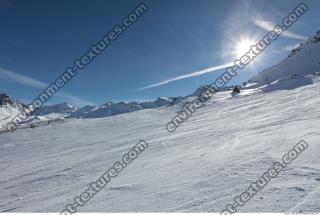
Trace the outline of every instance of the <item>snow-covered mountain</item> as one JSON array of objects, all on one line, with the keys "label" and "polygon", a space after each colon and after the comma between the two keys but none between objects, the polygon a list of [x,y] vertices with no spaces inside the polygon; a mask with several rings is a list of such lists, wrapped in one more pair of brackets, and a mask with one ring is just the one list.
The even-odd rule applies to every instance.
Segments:
[{"label": "snow-covered mountain", "polygon": [[4,93],[0,93],[0,128],[8,123],[12,118],[20,113],[23,109],[24,108],[28,107],[27,106],[21,102],[18,101],[9,96]]},{"label": "snow-covered mountain", "polygon": [[64,114],[65,117],[74,118],[96,118],[107,117],[125,113],[128,113],[140,110],[156,108],[173,105],[182,101],[183,99],[182,97],[176,98],[159,97],[157,100],[148,102],[140,102],[142,103],[134,102],[117,102],[119,103],[107,102],[106,104],[102,105],[86,106],[81,108],[75,107],[66,103],[57,105],[43,107],[41,110],[34,112],[36,116],[37,115],[46,115],[54,113]]},{"label": "snow-covered mountain", "polygon": [[[169,98],[165,97],[159,97],[156,101],[140,102],[142,103],[134,102],[117,102],[119,103],[107,102],[106,104],[102,105],[87,106],[80,108],[70,104],[66,103],[57,104],[45,106],[37,109],[23,122],[26,124],[32,124],[51,121],[59,120],[67,118],[97,118],[113,116],[120,114],[132,112],[145,109],[150,109],[168,106],[176,104],[182,102],[184,98],[182,97],[173,97]],[[27,106],[19,102],[4,94],[0,94],[2,99],[0,104],[0,117],[4,120],[0,121],[0,122],[3,127],[12,117],[17,116],[21,112],[22,108]]]},{"label": "snow-covered mountain", "polygon": [[28,106],[19,101],[9,96],[4,93],[0,93],[0,107],[10,107],[18,110],[22,110],[22,108],[26,108]]},{"label": "snow-covered mountain", "polygon": [[314,74],[317,74],[320,70],[320,31],[318,31],[313,37],[309,38],[306,42],[302,43],[296,48],[292,50],[288,57],[277,64],[271,67],[264,70],[254,77],[249,80],[249,83],[257,83],[251,87],[262,87],[262,91],[269,92],[274,90],[289,89],[293,89],[297,87],[312,83],[311,79],[307,76]]},{"label": "snow-covered mountain", "polygon": [[32,113],[35,115],[39,116],[43,116],[48,115],[53,113],[60,114],[63,116],[68,116],[72,113],[78,110],[79,108],[70,104],[66,103],[60,103],[62,104],[58,104],[46,106],[37,109]]},{"label": "snow-covered mountain", "polygon": [[96,118],[112,116],[120,114],[125,113],[133,112],[138,110],[149,109],[167,106],[173,105],[177,103],[182,101],[182,97],[176,98],[159,97],[157,100],[148,102],[140,102],[142,103],[134,102],[117,102],[119,103],[107,102],[106,104],[97,106],[86,106],[82,108],[80,108],[76,111],[71,114],[70,117],[79,118]]}]

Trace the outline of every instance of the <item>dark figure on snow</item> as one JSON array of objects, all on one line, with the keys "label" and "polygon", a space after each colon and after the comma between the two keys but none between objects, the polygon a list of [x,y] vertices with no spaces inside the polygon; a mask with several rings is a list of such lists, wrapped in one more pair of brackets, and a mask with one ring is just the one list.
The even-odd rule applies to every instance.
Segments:
[{"label": "dark figure on snow", "polygon": [[235,94],[236,94],[240,93],[240,89],[237,85],[236,88],[235,86],[232,93]]}]

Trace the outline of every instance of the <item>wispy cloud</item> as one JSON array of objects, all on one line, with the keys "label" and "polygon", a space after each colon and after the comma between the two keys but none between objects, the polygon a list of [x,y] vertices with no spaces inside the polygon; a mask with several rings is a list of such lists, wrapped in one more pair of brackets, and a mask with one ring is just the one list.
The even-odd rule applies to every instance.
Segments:
[{"label": "wispy cloud", "polygon": [[2,69],[0,67],[0,78],[1,78],[13,81],[21,84],[25,86],[36,88],[44,89],[47,85],[46,83],[42,82],[26,76],[22,75],[19,74],[8,70]]},{"label": "wispy cloud", "polygon": [[222,69],[229,67],[233,65],[233,63],[227,63],[229,64],[225,64],[217,66],[211,67],[201,70],[186,74],[179,76],[163,81],[153,84],[142,87],[136,90],[139,91],[140,91],[156,87],[170,83],[176,81],[188,78],[190,78],[202,75],[208,73],[215,72]]},{"label": "wispy cloud", "polygon": [[[5,80],[9,80],[20,84],[24,86],[40,89],[44,89],[49,85],[46,83],[27,76],[19,74],[15,72],[8,70],[0,68],[0,78]],[[82,99],[76,96],[65,93],[60,91],[55,95],[57,96],[64,99],[68,102],[78,105],[95,105],[95,103],[87,100]]]},{"label": "wispy cloud", "polygon": [[297,44],[293,45],[288,45],[283,48],[286,49],[284,50],[291,51],[297,48],[297,46],[298,48],[300,44]]},{"label": "wispy cloud", "polygon": [[[267,31],[272,31],[274,27],[276,24],[273,23],[269,21],[261,20],[253,20],[254,24],[259,27]],[[283,36],[290,38],[301,40],[307,40],[308,38],[302,35],[294,33],[290,31],[286,30],[286,31],[282,33],[282,37]]]}]

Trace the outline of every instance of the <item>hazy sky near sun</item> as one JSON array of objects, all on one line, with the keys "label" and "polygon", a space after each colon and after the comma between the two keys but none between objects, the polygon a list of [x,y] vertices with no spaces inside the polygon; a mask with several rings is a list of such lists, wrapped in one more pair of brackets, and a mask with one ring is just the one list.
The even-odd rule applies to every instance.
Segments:
[{"label": "hazy sky near sun", "polygon": [[[69,102],[80,105],[91,104],[101,104],[110,100],[114,101],[149,100],[162,96],[188,95],[201,85],[213,82],[223,70],[220,68],[236,59],[234,52],[240,41],[247,37],[252,41],[256,41],[265,34],[274,24],[281,23],[282,19],[301,2],[293,0],[244,0],[172,0],[168,1],[154,0],[141,1],[131,0],[95,0],[91,1],[77,0],[30,0],[26,1],[10,0],[0,0],[0,91],[27,102],[36,97],[47,84],[52,82],[77,58],[109,31],[140,3],[144,2],[150,9],[144,15],[115,41],[83,71],[78,74],[60,93],[49,101],[50,103]],[[313,35],[319,28],[319,16],[320,0],[306,0],[309,10],[306,14],[275,42],[251,65],[234,79],[231,84],[242,83],[265,68],[271,66],[288,55],[289,49],[304,41],[308,37]]]}]

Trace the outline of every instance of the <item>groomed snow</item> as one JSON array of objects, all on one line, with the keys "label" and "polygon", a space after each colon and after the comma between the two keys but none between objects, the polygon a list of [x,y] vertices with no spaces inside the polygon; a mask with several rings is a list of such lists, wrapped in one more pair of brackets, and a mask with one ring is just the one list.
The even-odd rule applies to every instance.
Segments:
[{"label": "groomed snow", "polygon": [[269,93],[263,93],[256,91],[246,91],[235,97],[230,97],[230,92],[217,93],[205,107],[199,110],[172,134],[165,131],[165,125],[179,110],[177,106],[139,111],[106,118],[70,120],[64,123],[55,123],[35,128],[20,129],[13,133],[0,134],[0,212],[60,212],[68,202],[85,190],[91,182],[97,179],[141,139],[145,139],[150,146],[131,164],[112,180],[110,184],[78,212],[221,212],[227,203],[232,202],[233,197],[245,191],[252,181],[256,180],[276,161],[280,160],[283,155],[302,139],[309,143],[309,148],[296,160],[274,179],[244,207],[240,208],[240,212],[320,212],[320,129],[320,94],[320,80],[316,79],[315,83],[292,90],[277,91]]}]

